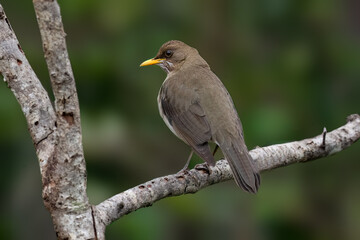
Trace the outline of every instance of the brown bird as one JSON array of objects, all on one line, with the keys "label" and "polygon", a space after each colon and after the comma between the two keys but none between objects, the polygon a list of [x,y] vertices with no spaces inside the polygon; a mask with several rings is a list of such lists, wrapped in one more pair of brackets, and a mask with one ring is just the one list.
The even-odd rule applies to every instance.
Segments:
[{"label": "brown bird", "polygon": [[211,70],[206,61],[201,57],[196,49],[191,47],[180,41],[172,40],[162,45],[155,57],[144,62],[139,66],[158,65],[168,74],[160,89],[158,97],[158,102],[160,114],[166,124],[175,135],[191,147],[192,151],[184,168],[187,169],[193,151],[205,161],[208,165],[213,166],[215,165],[214,157],[210,149],[209,142],[213,142],[220,147],[232,170],[234,178],[238,186],[247,192],[256,193],[260,183],[260,175],[249,153],[244,141],[242,126],[230,95],[221,81]]}]

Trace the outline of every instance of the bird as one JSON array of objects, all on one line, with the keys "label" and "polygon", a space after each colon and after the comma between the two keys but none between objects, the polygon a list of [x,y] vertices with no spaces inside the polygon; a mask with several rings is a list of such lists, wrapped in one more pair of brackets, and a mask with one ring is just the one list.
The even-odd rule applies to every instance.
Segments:
[{"label": "bird", "polygon": [[208,63],[202,58],[197,50],[181,41],[177,40],[172,40],[163,44],[158,51],[155,57],[141,63],[140,66],[159,65],[167,74],[167,75],[159,91],[157,100],[160,114],[168,128],[179,138],[184,142],[191,147],[192,151],[184,168],[187,170],[193,151],[210,166],[214,166],[215,162],[214,155],[211,151],[209,143],[212,142],[216,144],[216,149],[219,147],[230,166],[235,181],[238,186],[247,192],[252,193],[257,193],[260,183],[260,176],[258,168],[250,155],[244,140],[243,128],[239,117],[234,105],[232,98],[222,82],[212,71]]}]

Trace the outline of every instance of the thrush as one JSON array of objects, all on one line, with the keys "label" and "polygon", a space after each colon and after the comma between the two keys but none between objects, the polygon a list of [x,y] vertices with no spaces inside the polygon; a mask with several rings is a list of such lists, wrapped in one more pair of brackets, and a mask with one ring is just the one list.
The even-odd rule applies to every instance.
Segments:
[{"label": "thrush", "polygon": [[[214,166],[215,160],[210,148],[209,142],[214,142],[221,150],[224,156],[228,161],[237,185],[247,192],[256,193],[260,183],[260,177],[259,172],[250,155],[244,140],[242,125],[231,97],[224,85],[217,76],[213,73],[208,64],[199,54],[197,50],[178,40],[173,40],[163,44],[154,58],[145,61],[139,66],[158,65],[168,74],[159,91],[158,100],[159,112],[164,121],[171,131],[179,138],[191,147],[193,151],[209,165]],[[186,169],[191,157],[191,153],[187,162]]]}]

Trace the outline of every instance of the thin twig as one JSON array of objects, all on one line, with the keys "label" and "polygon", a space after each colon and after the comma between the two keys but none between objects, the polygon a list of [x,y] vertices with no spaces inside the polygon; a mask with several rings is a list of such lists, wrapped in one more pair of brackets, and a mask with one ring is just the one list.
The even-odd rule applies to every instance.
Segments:
[{"label": "thin twig", "polygon": [[326,127],[324,127],[323,132],[322,134],[323,138],[321,146],[321,147],[324,151],[326,147],[326,137],[327,131]]}]

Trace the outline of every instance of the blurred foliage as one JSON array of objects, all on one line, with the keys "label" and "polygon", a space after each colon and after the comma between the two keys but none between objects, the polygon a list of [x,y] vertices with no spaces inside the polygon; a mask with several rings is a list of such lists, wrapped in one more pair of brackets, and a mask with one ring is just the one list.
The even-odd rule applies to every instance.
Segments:
[{"label": "blurred foliage", "polygon": [[[360,111],[360,19],[358,2],[351,0],[299,0],[295,1],[277,0],[246,1],[242,0],[209,1],[127,0],[78,0],[60,2],[69,51],[76,80],[81,107],[84,146],[88,171],[88,192],[91,202],[95,204],[130,187],[156,177],[176,172],[183,166],[190,149],[170,133],[158,114],[156,97],[165,74],[158,67],[139,68],[140,62],[155,55],[161,44],[171,39],[179,39],[198,49],[227,87],[234,100],[243,123],[248,148],[297,140],[320,134],[325,125],[329,131],[345,123],[346,116]],[[108,239],[328,239],[360,239],[360,174],[360,149],[358,143],[335,156],[305,164],[298,164],[262,174],[262,185],[258,195],[253,196],[240,191],[233,182],[218,184],[193,195],[165,199],[148,208],[139,210],[112,224],[107,230]],[[0,89],[0,149],[1,153],[0,184],[1,198],[0,239],[55,239],[50,216],[42,205],[40,176],[35,153],[22,112],[10,90],[3,83]],[[49,78],[41,47],[40,37],[31,1],[19,0],[2,0],[2,5],[32,66],[46,88],[50,92]]]}]

